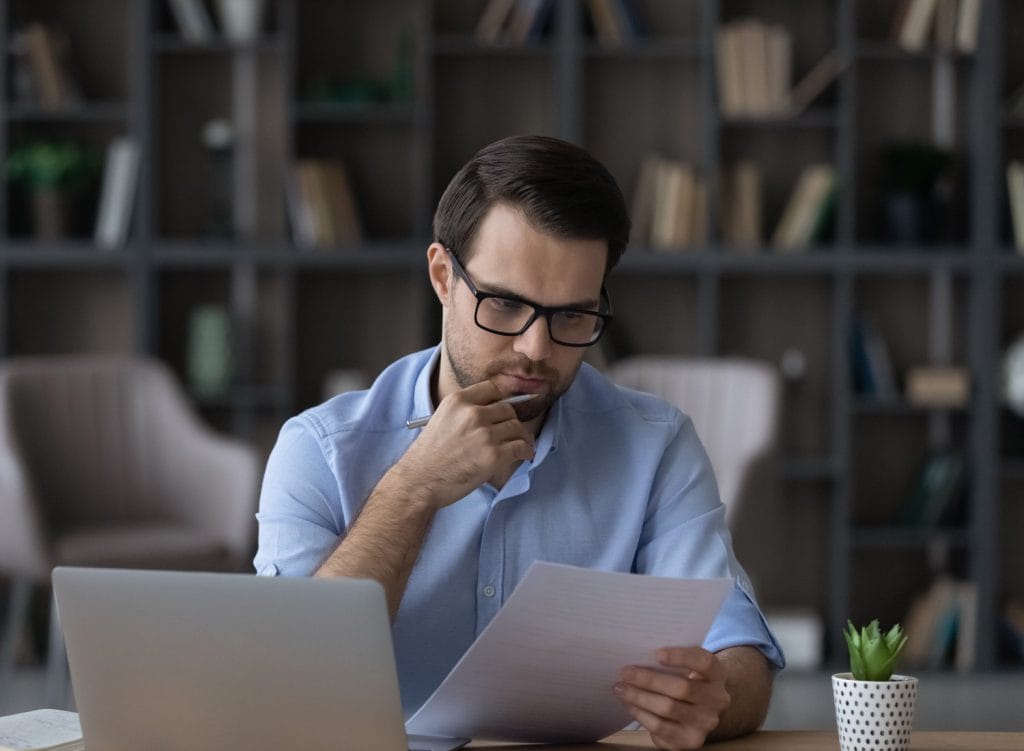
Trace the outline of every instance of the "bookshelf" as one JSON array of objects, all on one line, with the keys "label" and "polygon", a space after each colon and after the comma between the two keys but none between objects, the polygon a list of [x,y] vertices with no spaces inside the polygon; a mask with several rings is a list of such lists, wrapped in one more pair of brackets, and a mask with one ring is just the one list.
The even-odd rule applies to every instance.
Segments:
[{"label": "bookshelf", "polygon": [[[994,641],[1004,594],[1022,600],[1020,551],[1012,532],[1024,525],[1024,421],[999,405],[1001,352],[1024,331],[1024,260],[1014,252],[1003,163],[1024,156],[1024,127],[1004,110],[1007,98],[1024,80],[1024,54],[1013,35],[1024,21],[1024,8],[999,0],[984,0],[977,51],[903,50],[891,38],[893,6],[888,0],[636,0],[649,32],[616,47],[601,42],[593,31],[588,1],[554,0],[544,32],[521,45],[482,45],[474,35],[484,4],[470,0],[269,0],[258,37],[247,43],[185,41],[166,0],[0,0],[0,39],[36,21],[66,32],[81,100],[53,111],[15,97],[11,54],[0,55],[0,146],[4,151],[35,137],[71,138],[101,151],[118,134],[136,138],[142,154],[130,230],[124,247],[99,252],[87,227],[63,239],[35,240],[21,189],[0,179],[0,356],[64,352],[136,352],[161,356],[186,381],[189,320],[198,305],[222,305],[234,322],[235,375],[223,393],[194,398],[209,421],[269,448],[283,419],[321,400],[326,376],[353,368],[369,380],[394,358],[437,341],[440,320],[422,267],[433,208],[448,178],[475,149],[510,132],[541,132],[580,142],[609,166],[629,199],[636,189],[641,162],[652,151],[689,162],[707,183],[707,239],[675,253],[632,246],[609,284],[618,316],[610,334],[620,353],[737,354],[800,362],[799,375],[785,382],[782,495],[763,511],[784,518],[785,562],[766,535],[736,533],[767,605],[816,607],[825,619],[832,664],[842,663],[840,628],[847,617],[901,619],[911,598],[926,588],[936,563],[978,584],[977,669],[1001,666]],[[750,16],[789,31],[794,83],[833,49],[847,62],[835,79],[798,117],[723,114],[719,102],[716,32]],[[879,327],[897,375],[922,364],[965,364],[972,376],[972,402],[963,410],[911,408],[900,398],[879,402],[855,391],[848,337],[853,318],[866,310]],[[298,158],[345,162],[365,229],[361,243],[299,250],[292,239],[283,183]],[[940,138],[954,156],[942,188],[947,207],[917,240],[899,242],[879,200],[888,179],[883,155],[889,143]],[[969,469],[964,522],[937,530],[902,528],[892,522],[929,450],[945,445],[963,450]],[[780,255],[766,245],[804,166],[831,163],[840,177],[831,226],[808,250]],[[722,240],[722,175],[741,159],[758,164],[762,183],[762,245],[736,248]],[[219,118],[235,128],[235,155],[227,167],[203,147],[202,129]],[[203,5],[216,25],[216,2]]]}]

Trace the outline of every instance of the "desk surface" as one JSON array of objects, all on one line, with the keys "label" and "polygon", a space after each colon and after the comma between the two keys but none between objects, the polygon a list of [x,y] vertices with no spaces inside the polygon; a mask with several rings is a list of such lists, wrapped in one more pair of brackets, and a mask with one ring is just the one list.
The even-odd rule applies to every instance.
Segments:
[{"label": "desk surface", "polygon": [[[762,731],[746,737],[708,746],[715,751],[839,751],[838,734],[834,731]],[[954,732],[924,732],[914,731],[911,737],[911,751],[1021,751],[1024,747],[1024,733]],[[533,746],[540,751],[618,751],[625,751],[638,748],[654,749],[646,732],[621,732],[600,743],[591,745]],[[505,744],[472,743],[471,748],[486,748],[495,751],[524,747]]]}]

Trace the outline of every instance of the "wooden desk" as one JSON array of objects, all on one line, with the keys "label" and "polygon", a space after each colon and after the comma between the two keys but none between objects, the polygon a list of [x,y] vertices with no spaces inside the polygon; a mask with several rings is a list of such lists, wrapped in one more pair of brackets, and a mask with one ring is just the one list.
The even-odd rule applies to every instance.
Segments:
[{"label": "wooden desk", "polygon": [[[714,751],[839,751],[838,734],[834,731],[763,731],[743,738],[707,746]],[[911,739],[911,751],[1021,751],[1024,747],[1024,733],[964,732],[937,732],[913,731]],[[549,745],[531,747],[543,751],[625,751],[638,748],[654,749],[646,732],[621,732],[598,744],[557,746]],[[473,743],[470,748],[483,748],[499,751],[503,749],[524,749],[521,745]]]}]

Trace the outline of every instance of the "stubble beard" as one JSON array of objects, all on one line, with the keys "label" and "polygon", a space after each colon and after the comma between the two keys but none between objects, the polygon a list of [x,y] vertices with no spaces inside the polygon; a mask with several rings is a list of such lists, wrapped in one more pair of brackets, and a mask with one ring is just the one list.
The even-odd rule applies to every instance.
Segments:
[{"label": "stubble beard", "polygon": [[546,380],[550,390],[530,400],[513,406],[518,419],[522,422],[527,422],[545,415],[553,404],[566,391],[576,375],[576,370],[563,381],[557,371],[540,362],[534,362],[523,356],[514,356],[492,361],[482,368],[474,364],[472,353],[466,348],[458,346],[457,342],[461,341],[456,333],[452,331],[452,322],[450,318],[444,325],[444,339],[443,346],[447,360],[457,383],[461,389],[494,377],[502,373],[515,373]]}]

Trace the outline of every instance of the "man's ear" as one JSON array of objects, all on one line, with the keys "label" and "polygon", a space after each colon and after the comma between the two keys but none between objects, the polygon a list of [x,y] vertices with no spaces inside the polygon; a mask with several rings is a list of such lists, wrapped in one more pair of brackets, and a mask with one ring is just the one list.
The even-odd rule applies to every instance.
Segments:
[{"label": "man's ear", "polygon": [[428,268],[430,282],[438,299],[443,306],[447,306],[453,283],[453,276],[449,258],[446,249],[440,243],[432,243],[427,250]]}]

